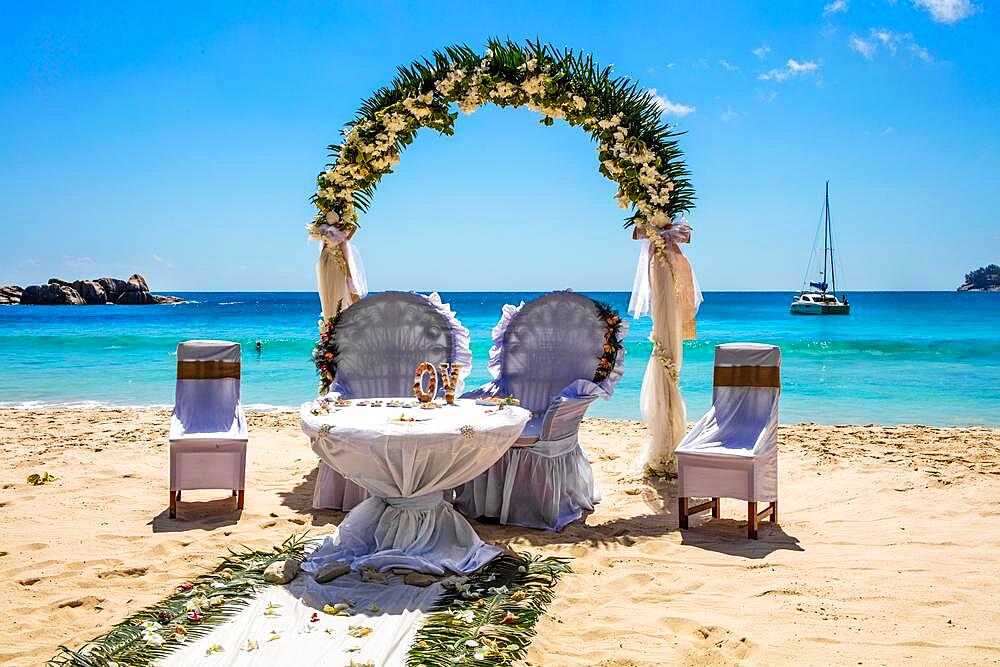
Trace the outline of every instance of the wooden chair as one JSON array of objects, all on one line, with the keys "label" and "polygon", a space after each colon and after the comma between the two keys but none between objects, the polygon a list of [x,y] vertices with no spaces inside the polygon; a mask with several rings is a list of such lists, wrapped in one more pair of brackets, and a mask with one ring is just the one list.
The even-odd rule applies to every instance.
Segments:
[{"label": "wooden chair", "polygon": [[[678,508],[680,529],[687,529],[690,515],[711,509],[713,518],[719,518],[721,496],[747,501],[748,537],[757,540],[759,521],[766,517],[777,524],[777,432],[781,353],[777,346],[752,343],[734,343],[716,346],[713,405],[685,437],[675,450],[678,466]],[[710,499],[692,506],[688,503],[691,497]],[[768,503],[758,512],[758,503]]]},{"label": "wooden chair", "polygon": [[175,404],[170,427],[170,491],[169,516],[176,519],[176,507],[183,490],[204,489],[230,489],[237,499],[236,509],[244,508],[246,454],[248,437],[245,417],[240,402],[241,350],[239,343],[213,340],[195,340],[180,343],[177,348],[177,376]]}]

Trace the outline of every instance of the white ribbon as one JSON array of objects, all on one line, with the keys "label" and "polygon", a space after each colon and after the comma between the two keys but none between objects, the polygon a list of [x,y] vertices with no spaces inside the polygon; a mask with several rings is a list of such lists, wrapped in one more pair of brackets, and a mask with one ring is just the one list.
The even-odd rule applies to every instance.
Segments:
[{"label": "white ribbon", "polygon": [[351,244],[347,233],[333,226],[325,225],[323,229],[323,235],[332,246],[339,246],[347,263],[349,273],[346,278],[349,292],[353,294],[357,294],[359,298],[365,297],[368,292],[367,281],[360,253],[355,246]]},{"label": "white ribbon", "polygon": [[[640,229],[638,233],[640,240],[640,251],[629,304],[628,311],[635,319],[651,313],[651,289],[649,277],[649,272],[651,257],[651,242]],[[670,227],[658,230],[658,234],[663,240],[672,245],[672,249],[680,253],[679,244],[689,242],[691,237],[691,228],[683,219]],[[703,300],[701,291],[692,269],[691,273],[692,287],[694,298],[694,312],[696,313]]]},{"label": "white ribbon", "polygon": [[628,308],[628,312],[636,319],[650,313],[651,297],[651,289],[649,277],[650,241],[644,237],[640,239],[640,250]]}]

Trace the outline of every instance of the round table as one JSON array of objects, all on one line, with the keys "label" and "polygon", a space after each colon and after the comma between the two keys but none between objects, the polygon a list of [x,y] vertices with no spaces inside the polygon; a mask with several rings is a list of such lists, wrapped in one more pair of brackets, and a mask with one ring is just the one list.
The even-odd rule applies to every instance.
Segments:
[{"label": "round table", "polygon": [[330,406],[330,413],[314,415],[318,402],[304,403],[299,410],[302,429],[310,437],[312,449],[323,461],[350,480],[365,488],[372,496],[353,508],[333,534],[303,562],[303,570],[315,571],[334,560],[349,563],[355,571],[368,564],[382,571],[396,567],[436,574],[473,572],[502,551],[481,541],[469,523],[444,500],[444,494],[484,472],[513,445],[532,415],[521,407],[481,406],[471,399],[458,399],[455,405],[432,409],[391,407],[372,407],[352,401],[350,406]]}]

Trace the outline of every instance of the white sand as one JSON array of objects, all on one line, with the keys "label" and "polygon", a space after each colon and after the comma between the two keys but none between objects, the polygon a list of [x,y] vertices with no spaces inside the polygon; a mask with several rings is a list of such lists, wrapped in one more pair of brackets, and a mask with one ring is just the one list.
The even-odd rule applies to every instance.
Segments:
[{"label": "white sand", "polygon": [[[635,422],[595,419],[586,421],[582,438],[606,497],[592,516],[558,533],[476,524],[485,539],[547,554],[573,556],[574,573],[563,579],[526,662],[532,665],[791,664],[1000,663],[1000,505],[1000,430],[968,429],[790,426],[780,430],[780,529],[764,523],[758,543],[745,540],[745,504],[723,500],[723,520],[692,519],[692,531],[678,532],[673,483],[644,481],[630,471],[645,431]],[[252,415],[246,510],[240,516],[232,511],[232,500],[214,492],[187,493],[180,507],[180,521],[168,520],[166,412],[125,410],[0,411],[0,579],[0,663],[34,666],[52,655],[60,643],[75,646],[170,592],[176,583],[196,576],[230,545],[271,546],[297,531],[327,532],[344,515],[310,510],[315,461],[293,415]],[[27,486],[26,475],[47,470],[61,478],[51,486]]]}]

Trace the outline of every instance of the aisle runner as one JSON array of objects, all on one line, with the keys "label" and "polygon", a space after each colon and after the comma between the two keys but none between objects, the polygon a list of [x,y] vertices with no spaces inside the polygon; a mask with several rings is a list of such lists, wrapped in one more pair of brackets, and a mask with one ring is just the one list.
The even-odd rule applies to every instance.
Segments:
[{"label": "aisle runner", "polygon": [[265,583],[263,574],[268,565],[286,559],[302,559],[316,544],[303,535],[293,536],[271,550],[232,549],[215,568],[191,581],[178,583],[172,594],[124,619],[77,650],[63,646],[47,664],[55,666],[234,665],[310,664],[331,666],[404,666],[408,662],[428,667],[485,664],[508,664],[524,657],[535,631],[535,624],[553,596],[556,583],[569,569],[566,559],[505,552],[468,577],[447,577],[425,588],[406,585],[399,574],[352,573],[325,584],[318,584],[305,572],[284,587]]},{"label": "aisle runner", "polygon": [[[390,585],[365,582],[355,572],[326,584],[316,584],[308,574],[302,574],[286,586],[273,586],[263,589],[239,615],[206,636],[189,642],[159,664],[172,666],[229,665],[235,666],[299,664],[337,667],[350,664],[401,667],[405,665],[409,648],[428,611],[443,590],[440,583],[424,588],[403,585],[401,576],[390,576]],[[332,615],[323,611],[324,606],[350,604],[344,612],[350,615]]]}]

